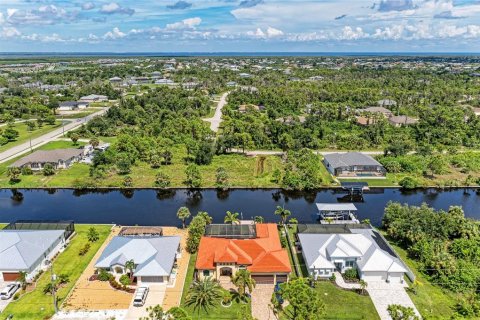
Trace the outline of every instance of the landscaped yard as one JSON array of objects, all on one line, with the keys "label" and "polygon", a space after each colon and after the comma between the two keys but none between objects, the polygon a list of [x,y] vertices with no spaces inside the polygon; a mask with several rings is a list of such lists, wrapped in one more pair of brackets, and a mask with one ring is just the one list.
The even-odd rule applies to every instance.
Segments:
[{"label": "landscaped yard", "polygon": [[[58,305],[60,306],[62,302],[68,294],[81,274],[95,254],[110,232],[111,225],[94,225],[99,234],[99,240],[91,244],[91,248],[86,255],[81,256],[77,253],[88,243],[87,235],[88,229],[93,225],[76,225],[76,234],[64,252],[63,252],[54,260],[53,267],[54,274],[66,274],[69,278],[69,282],[58,290]],[[43,319],[48,318],[53,315],[54,309],[52,296],[43,293],[43,289],[50,281],[50,272],[46,271],[38,280],[35,289],[31,292],[27,293],[18,300],[10,303],[4,311],[5,315],[13,314],[15,320],[20,319],[30,320],[33,319]]]},{"label": "landscaped yard", "polygon": [[[32,131],[29,131],[27,125],[24,123],[19,123],[13,124],[13,129],[18,131],[19,135],[15,141],[8,142],[7,144],[0,146],[0,152],[2,152],[20,144],[27,142],[30,138],[34,139],[55,129],[61,127],[61,123],[62,122],[58,121],[53,125],[44,124],[41,128],[36,127],[36,129]],[[4,130],[8,126],[2,126],[0,129]]]},{"label": "landscaped yard", "polygon": [[[321,281],[316,283],[316,290],[321,294],[325,307],[325,311],[323,319],[333,320],[336,319],[379,319],[377,312],[369,296],[363,296],[353,291],[345,290],[336,286],[336,285],[329,281]],[[290,259],[300,264],[302,274],[303,278],[308,276],[308,271],[301,252],[297,252],[296,257],[290,257]],[[296,226],[287,229],[291,240],[294,241],[296,230]],[[288,318],[283,315],[279,319],[284,320]]]},{"label": "landscaped yard", "polygon": [[[220,320],[227,319],[238,319],[238,314],[244,304],[233,301],[231,306],[228,308],[222,307],[220,303],[212,309],[207,313],[203,311],[198,312],[196,311],[194,312],[192,307],[187,307],[184,303],[186,296],[188,293],[188,289],[193,281],[194,270],[195,268],[196,254],[190,255],[189,265],[183,291],[181,307],[185,309],[192,317],[193,320],[202,319],[216,319]],[[248,304],[248,309],[251,313],[250,304]]]},{"label": "landscaped yard", "polygon": [[[456,296],[454,293],[448,292],[439,287],[432,284],[429,281],[423,274],[418,271],[418,263],[415,261],[409,258],[406,251],[400,247],[396,245],[390,240],[389,242],[401,258],[415,274],[416,278],[420,283],[418,286],[417,293],[408,292],[411,298],[421,315],[426,319],[450,319],[454,313],[452,308],[460,295]],[[410,286],[411,284],[407,277]]]}]

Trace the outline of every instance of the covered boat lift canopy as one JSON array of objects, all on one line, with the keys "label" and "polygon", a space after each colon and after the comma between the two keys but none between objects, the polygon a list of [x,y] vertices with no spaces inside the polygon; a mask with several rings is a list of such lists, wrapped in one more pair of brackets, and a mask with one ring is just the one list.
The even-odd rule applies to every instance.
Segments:
[{"label": "covered boat lift canopy", "polygon": [[317,203],[318,214],[321,218],[320,223],[335,223],[333,224],[342,223],[360,223],[356,218],[355,213],[357,210],[356,206],[352,203]]}]

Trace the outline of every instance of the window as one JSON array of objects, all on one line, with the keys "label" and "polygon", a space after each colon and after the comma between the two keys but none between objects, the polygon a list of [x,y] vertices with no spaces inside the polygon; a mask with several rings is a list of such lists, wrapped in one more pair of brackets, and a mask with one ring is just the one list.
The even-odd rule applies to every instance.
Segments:
[{"label": "window", "polygon": [[203,270],[203,276],[207,277],[210,276],[210,271],[208,270]]},{"label": "window", "polygon": [[354,268],[354,263],[356,262],[352,261],[346,261],[346,267],[352,268],[353,266]]},{"label": "window", "polygon": [[319,275],[323,275],[324,274],[324,270],[322,269],[323,270],[319,270]]}]

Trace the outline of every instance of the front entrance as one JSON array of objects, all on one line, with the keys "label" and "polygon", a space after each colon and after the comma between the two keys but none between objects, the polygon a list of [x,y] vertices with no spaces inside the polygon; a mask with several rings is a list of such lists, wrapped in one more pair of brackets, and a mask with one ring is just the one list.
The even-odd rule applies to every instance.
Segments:
[{"label": "front entrance", "polygon": [[344,263],[339,262],[335,262],[335,267],[337,271],[342,272],[343,264]]},{"label": "front entrance", "polygon": [[223,276],[230,276],[228,277],[232,276],[232,268],[228,267],[222,267],[220,270],[220,275]]}]

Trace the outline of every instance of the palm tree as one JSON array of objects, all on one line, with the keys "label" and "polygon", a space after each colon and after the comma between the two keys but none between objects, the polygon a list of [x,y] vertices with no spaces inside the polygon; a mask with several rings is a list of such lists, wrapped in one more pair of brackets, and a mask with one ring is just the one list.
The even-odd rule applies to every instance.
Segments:
[{"label": "palm tree", "polygon": [[359,283],[362,295],[363,293],[364,295],[364,292],[366,288],[368,285],[366,281],[362,280],[360,280]]},{"label": "palm tree", "polygon": [[186,222],[185,224],[186,219],[187,219],[192,215],[187,207],[181,207],[177,212],[177,216],[182,222],[183,228],[187,227],[186,226]]},{"label": "palm tree", "polygon": [[133,272],[135,268],[135,264],[133,259],[130,260],[125,263],[125,270],[126,268],[129,272],[130,274],[130,278],[132,281],[133,277]]},{"label": "palm tree", "polygon": [[19,276],[17,280],[20,284],[23,291],[24,290],[26,289],[27,281],[27,272],[23,271],[20,271],[19,274]]},{"label": "palm tree", "polygon": [[203,218],[207,225],[212,223],[213,219],[208,213],[209,212],[201,211],[197,213],[197,216],[201,216]]},{"label": "palm tree", "polygon": [[287,218],[287,217],[291,215],[291,211],[288,210],[283,207],[279,206],[278,205],[274,213],[275,215],[279,215],[281,218],[281,224],[284,225]]},{"label": "palm tree", "polygon": [[90,138],[89,144],[94,148],[98,147],[100,142],[99,143],[99,139],[95,137],[94,136],[91,140]]},{"label": "palm tree", "polygon": [[254,222],[257,223],[263,223],[264,221],[264,220],[263,216],[255,216],[254,218]]},{"label": "palm tree", "polygon": [[209,309],[215,306],[218,302],[222,296],[222,290],[218,282],[210,277],[207,277],[202,280],[198,281],[194,281],[189,289],[185,302],[186,306],[193,306],[194,311],[198,311],[203,310],[208,313]]},{"label": "palm tree", "polygon": [[245,269],[239,269],[232,278],[232,282],[238,289],[237,291],[240,298],[242,299],[245,297],[247,289],[250,294],[256,285],[256,281],[252,279],[250,271],[249,271]]},{"label": "palm tree", "polygon": [[239,223],[239,217],[238,219],[239,213],[233,213],[229,211],[227,211],[224,219],[224,223],[237,224]]}]

